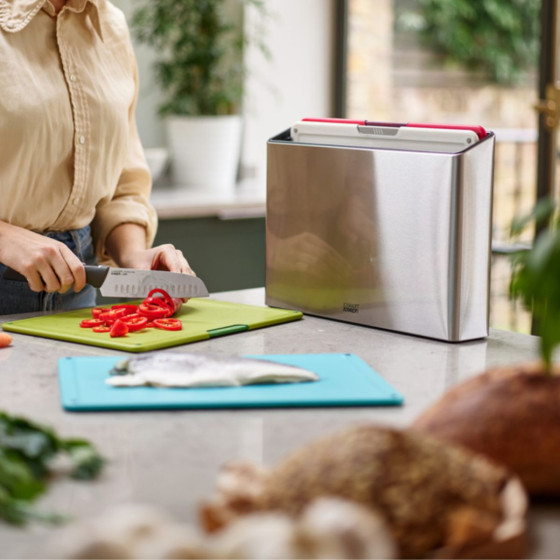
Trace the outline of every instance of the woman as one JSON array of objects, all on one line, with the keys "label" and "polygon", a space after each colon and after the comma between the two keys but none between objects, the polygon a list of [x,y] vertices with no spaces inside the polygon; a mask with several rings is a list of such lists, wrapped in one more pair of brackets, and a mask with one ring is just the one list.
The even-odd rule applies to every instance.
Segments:
[{"label": "woman", "polygon": [[[106,0],[0,0],[0,193],[0,314],[95,306],[95,290],[86,284],[83,263],[112,263],[122,267],[193,273],[182,253],[171,245],[152,246],[157,224],[156,214],[149,201],[151,180],[135,124],[135,110],[138,88],[136,63],[124,15]],[[28,283],[4,279],[2,275],[7,266],[26,276]]]}]

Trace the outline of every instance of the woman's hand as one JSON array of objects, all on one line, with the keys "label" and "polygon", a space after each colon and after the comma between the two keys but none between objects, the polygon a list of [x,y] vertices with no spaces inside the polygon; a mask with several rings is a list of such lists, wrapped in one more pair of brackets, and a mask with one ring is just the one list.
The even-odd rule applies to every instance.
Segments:
[{"label": "woman's hand", "polygon": [[[149,270],[166,270],[174,272],[196,275],[190,267],[181,250],[177,249],[171,244],[165,244],[147,249],[145,247],[145,231],[143,227],[133,223],[125,223],[113,229],[106,241],[107,250],[112,259],[121,267]],[[183,298],[184,303],[189,298]]]},{"label": "woman's hand", "polygon": [[106,240],[106,245],[108,253],[118,266],[126,268],[132,268],[148,270],[167,270],[173,272],[195,274],[189,265],[181,250],[177,249],[171,244],[165,244],[146,249],[145,231],[143,227],[132,223],[125,223],[114,228]]},{"label": "woman's hand", "polygon": [[38,292],[43,291],[64,293],[74,286],[74,291],[79,292],[85,287],[86,279],[83,264],[79,259],[65,244],[26,229],[0,221],[0,262],[25,276],[32,291]]},{"label": "woman's hand", "polygon": [[157,270],[164,270],[195,275],[194,271],[190,267],[181,250],[177,249],[172,244],[165,244],[148,249],[132,252],[128,252],[121,260],[120,265],[126,268],[146,269]]}]

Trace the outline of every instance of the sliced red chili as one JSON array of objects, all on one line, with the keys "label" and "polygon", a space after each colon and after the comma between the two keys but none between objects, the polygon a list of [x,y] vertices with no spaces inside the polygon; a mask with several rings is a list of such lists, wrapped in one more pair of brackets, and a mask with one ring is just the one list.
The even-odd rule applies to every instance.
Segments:
[{"label": "sliced red chili", "polygon": [[118,319],[123,322],[128,326],[129,332],[133,332],[142,329],[146,327],[148,323],[148,318],[144,316],[137,314],[132,314],[121,318],[122,319]]},{"label": "sliced red chili", "polygon": [[150,302],[143,301],[143,302],[139,304],[138,313],[146,317],[151,320],[153,319],[162,318],[166,317],[170,315],[170,310],[165,303],[160,302],[158,303],[152,301]]},{"label": "sliced red chili", "polygon": [[80,322],[80,327],[85,328],[91,328],[103,325],[105,321],[94,318],[90,319],[85,319]]},{"label": "sliced red chili", "polygon": [[111,327],[109,332],[111,337],[118,337],[125,336],[129,331],[128,326],[121,319],[117,319]]},{"label": "sliced red chili", "polygon": [[155,288],[157,289],[152,289],[148,294],[148,295],[146,299],[151,298],[156,298],[158,294],[162,296],[162,297],[156,299],[162,299],[171,309],[174,308],[173,300],[169,294],[164,290]]},{"label": "sliced red chili", "polygon": [[173,314],[177,313],[182,307],[183,303],[184,303],[183,298],[174,298],[172,299],[174,306],[174,310]]},{"label": "sliced red chili", "polygon": [[[172,298],[165,290],[159,289],[152,289],[144,301],[164,301],[170,310],[170,316],[174,314],[181,309],[183,302],[183,298]],[[158,297],[159,294],[163,297]]]},{"label": "sliced red chili", "polygon": [[177,331],[182,329],[182,324],[181,320],[174,318],[162,318],[160,319],[155,319],[153,322],[155,327],[165,330],[173,331]]},{"label": "sliced red chili", "polygon": [[125,303],[121,304],[116,304],[110,307],[98,307],[92,308],[92,315],[94,319],[83,320],[79,326],[92,328],[96,332],[110,332],[111,337],[123,336],[128,333],[150,327],[155,327],[165,330],[176,331],[182,329],[182,321],[170,317],[180,309],[183,303],[183,298],[173,298],[164,290],[156,288],[150,291],[147,297],[138,305]]},{"label": "sliced red chili", "polygon": [[112,309],[105,311],[107,312],[101,313],[98,317],[98,319],[109,322],[110,321],[112,322],[119,318],[124,316],[126,314],[126,310],[123,308],[118,309]]},{"label": "sliced red chili", "polygon": [[111,307],[111,310],[122,309],[126,310],[123,316],[125,316],[135,314],[138,312],[138,306],[135,304],[116,304]]},{"label": "sliced red chili", "polygon": [[169,311],[171,314],[173,311],[173,304],[172,300],[171,302],[165,300],[161,298],[153,297],[146,297],[143,301],[143,303],[158,305],[162,307],[166,307]]},{"label": "sliced red chili", "polygon": [[96,318],[102,313],[106,312],[109,310],[107,308],[97,307],[93,307],[91,311],[93,317]]}]

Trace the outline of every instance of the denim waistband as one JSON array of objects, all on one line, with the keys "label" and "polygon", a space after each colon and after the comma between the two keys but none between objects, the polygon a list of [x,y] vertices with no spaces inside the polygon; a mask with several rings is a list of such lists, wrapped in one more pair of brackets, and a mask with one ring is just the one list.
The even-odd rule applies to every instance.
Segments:
[{"label": "denim waistband", "polygon": [[[0,263],[0,315],[18,313],[44,311],[57,311],[96,306],[96,289],[88,285],[79,293],[75,293],[72,289],[63,294],[40,292],[32,292],[26,282],[19,282],[2,279],[3,272],[6,267]],[[90,227],[87,226],[79,229],[60,232],[44,232],[43,235],[63,243],[83,262],[87,264],[96,264]]]},{"label": "denim waistband", "polygon": [[43,235],[61,242],[65,244],[83,260],[84,256],[89,250],[92,243],[91,234],[91,229],[90,225],[88,225],[79,229],[63,231],[48,231],[43,233]]}]

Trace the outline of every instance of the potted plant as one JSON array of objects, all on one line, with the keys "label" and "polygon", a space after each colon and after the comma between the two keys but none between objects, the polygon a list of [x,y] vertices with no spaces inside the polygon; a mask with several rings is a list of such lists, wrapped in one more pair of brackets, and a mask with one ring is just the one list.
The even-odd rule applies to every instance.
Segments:
[{"label": "potted plant", "polygon": [[[264,0],[143,0],[134,11],[131,24],[132,31],[138,40],[153,47],[156,52],[155,69],[164,98],[159,110],[161,116],[165,118],[171,159],[171,172],[174,183],[219,190],[229,190],[235,185],[240,153],[242,122],[241,114],[243,98],[245,71],[243,51],[249,40],[260,40],[256,37],[249,37],[244,27],[244,10],[249,4],[264,14]],[[267,53],[264,45],[259,42],[260,51]]]},{"label": "potted plant", "polygon": [[463,445],[482,453],[507,466],[516,472],[531,495],[560,496],[560,371],[560,367],[553,362],[554,352],[560,342],[560,225],[555,206],[551,201],[546,200],[536,205],[530,215],[514,221],[511,232],[516,236],[530,224],[534,224],[539,232],[531,249],[514,253],[511,286],[511,297],[520,299],[531,310],[538,325],[540,340],[540,360],[533,363],[522,363],[491,369],[453,388],[414,422],[413,427]]}]

